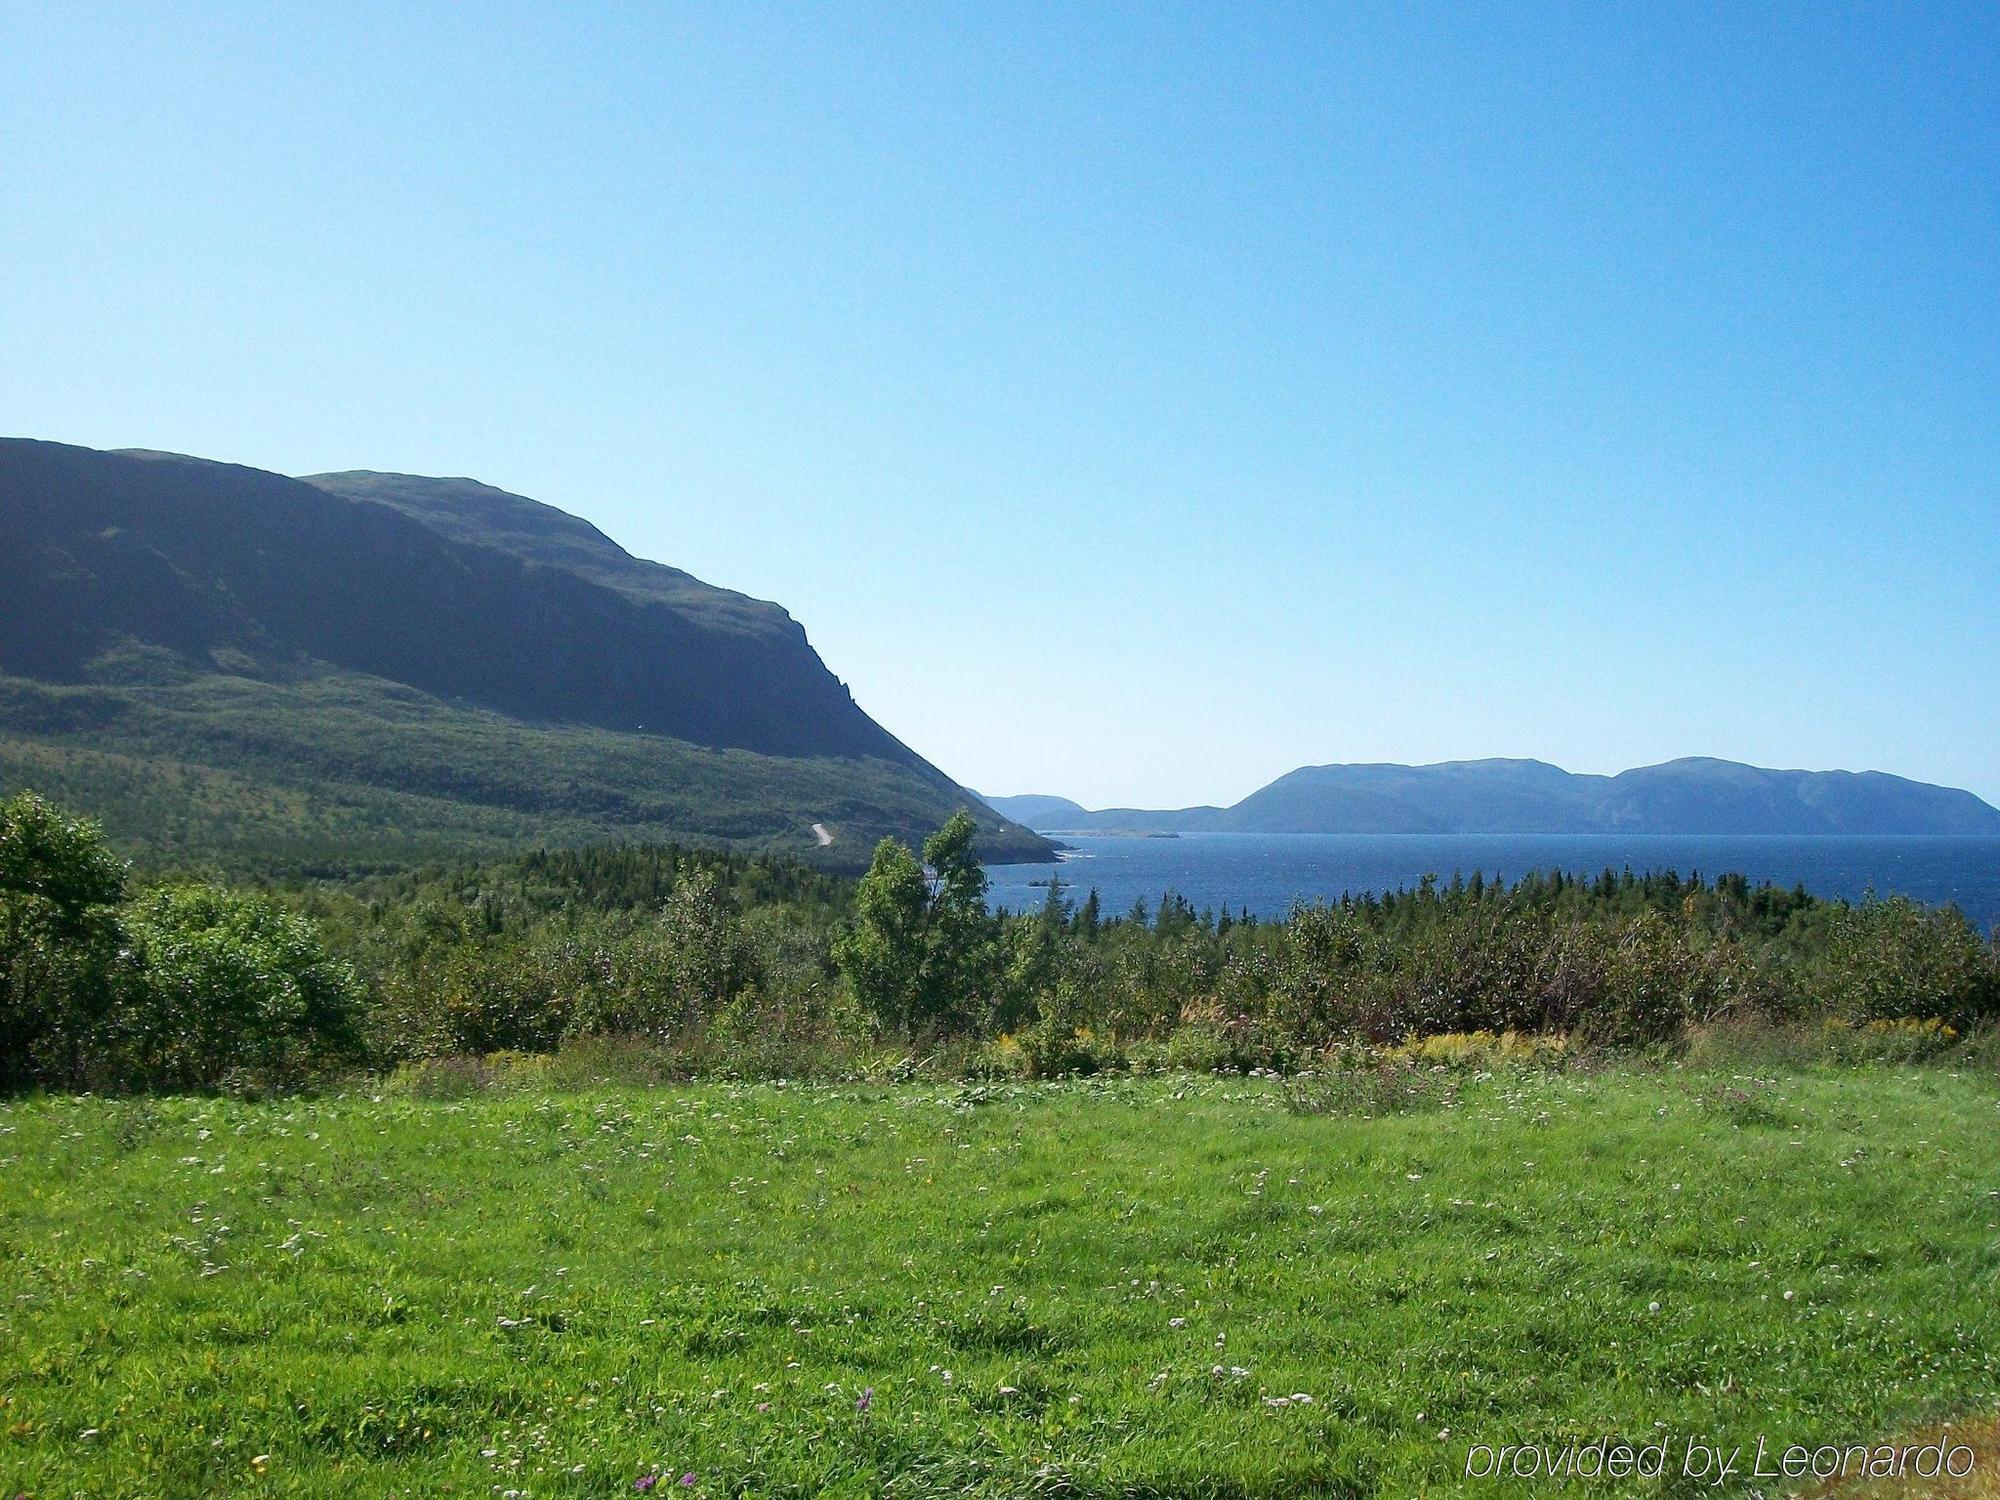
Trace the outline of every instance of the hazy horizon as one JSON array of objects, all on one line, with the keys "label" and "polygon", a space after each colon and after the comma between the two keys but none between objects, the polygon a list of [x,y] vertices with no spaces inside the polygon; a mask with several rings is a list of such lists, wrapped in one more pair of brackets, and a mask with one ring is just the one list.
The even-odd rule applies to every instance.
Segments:
[{"label": "hazy horizon", "polygon": [[1093,807],[1227,804],[1301,764],[1529,757],[1600,775],[1693,753],[1775,767],[1874,769],[2000,799],[2000,153],[2000,16],[1962,8],[1621,13],[1576,8],[924,13],[863,9],[508,11],[376,6],[258,15],[215,4],[155,10],[9,6],[0,120],[11,147],[0,246],[0,404],[7,432],[98,447],[156,446],[293,474],[359,468],[474,477],[585,517],[631,551],[786,607],[876,720],[967,786],[1061,794]]}]

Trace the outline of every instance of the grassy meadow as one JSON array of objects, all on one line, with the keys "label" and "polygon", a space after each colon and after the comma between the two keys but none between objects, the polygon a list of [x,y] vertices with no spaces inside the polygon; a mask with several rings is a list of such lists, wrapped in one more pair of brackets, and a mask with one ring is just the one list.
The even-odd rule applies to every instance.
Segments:
[{"label": "grassy meadow", "polygon": [[359,1092],[282,1099],[41,1097],[0,1103],[0,1494],[57,1496],[1073,1495],[1187,1497],[1545,1493],[1554,1485],[1463,1480],[1469,1445],[1618,1437],[1673,1445],[1669,1479],[1632,1484],[1633,1493],[1716,1493],[1676,1474],[1685,1440],[1816,1442],[1888,1438],[2000,1399],[2000,1084],[1991,1073],[1883,1066],[1746,1073],[1690,1067],[1461,1073],[1413,1113],[1297,1114],[1278,1080],[1180,1075],[1046,1083],[487,1088],[455,1098]]}]

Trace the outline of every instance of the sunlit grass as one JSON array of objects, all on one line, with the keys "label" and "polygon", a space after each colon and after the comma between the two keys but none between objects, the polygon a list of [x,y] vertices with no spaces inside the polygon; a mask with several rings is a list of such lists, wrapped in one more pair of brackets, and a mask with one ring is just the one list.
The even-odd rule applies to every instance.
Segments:
[{"label": "sunlit grass", "polygon": [[1470,1442],[1560,1442],[1568,1437],[1840,1439],[1887,1433],[1992,1403],[2000,1391],[2000,1095],[1992,1080],[1925,1070],[1859,1069],[1755,1079],[1680,1072],[1523,1072],[1467,1080],[1444,1109],[1377,1120],[1289,1114],[1275,1082],[1184,1078],[975,1088],[706,1087],[430,1102],[356,1095],[282,1102],[49,1100],[0,1105],[0,1479],[5,1495],[620,1495],[657,1473],[659,1494],[1401,1495],[1454,1489]]}]

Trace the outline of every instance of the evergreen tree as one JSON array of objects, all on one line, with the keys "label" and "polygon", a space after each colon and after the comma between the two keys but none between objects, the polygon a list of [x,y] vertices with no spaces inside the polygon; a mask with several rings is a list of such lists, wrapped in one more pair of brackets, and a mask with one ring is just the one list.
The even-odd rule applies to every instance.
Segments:
[{"label": "evergreen tree", "polygon": [[1098,934],[1101,923],[1101,905],[1098,891],[1093,886],[1074,921],[1074,928],[1078,935],[1088,940],[1094,940]]}]

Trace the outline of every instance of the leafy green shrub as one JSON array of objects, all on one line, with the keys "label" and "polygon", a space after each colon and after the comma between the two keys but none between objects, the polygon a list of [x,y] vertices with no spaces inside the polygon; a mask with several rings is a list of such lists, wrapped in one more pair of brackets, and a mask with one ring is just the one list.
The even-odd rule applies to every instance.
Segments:
[{"label": "leafy green shrub", "polygon": [[0,804],[0,892],[37,899],[68,913],[119,902],[124,893],[127,866],[111,852],[97,823],[68,815],[32,792],[22,792]]},{"label": "leafy green shrub", "polygon": [[1178,1026],[1168,1038],[1165,1056],[1169,1067],[1178,1070],[1209,1073],[1242,1071],[1250,1066],[1239,1047],[1239,1036],[1224,1025],[1196,1019]]},{"label": "leafy green shrub", "polygon": [[328,955],[309,920],[260,897],[203,883],[155,889],[138,904],[129,923],[140,969],[130,1000],[112,1019],[114,1046],[132,1080],[169,1088],[211,1088],[234,1074],[280,1083],[295,1083],[328,1064],[352,1058],[358,1053],[355,1019],[362,992],[349,965]]},{"label": "leafy green shrub", "polygon": [[469,1097],[485,1091],[490,1084],[481,1058],[475,1057],[426,1057],[400,1063],[380,1084],[384,1095],[430,1100],[449,1100]]},{"label": "leafy green shrub", "polygon": [[1033,1078],[1051,1078],[1123,1070],[1127,1061],[1113,1036],[1101,1034],[1087,1022],[1087,996],[1074,979],[1065,977],[1039,999],[1037,1019],[1012,1034],[1011,1059],[1021,1075]]},{"label": "leafy green shrub", "polygon": [[597,947],[577,982],[567,1013],[566,1031],[572,1037],[595,1035],[644,1036],[660,1042],[705,1029],[755,979],[756,957],[737,919],[725,903],[712,873],[696,870],[682,876],[654,921]]},{"label": "leafy green shrub", "polygon": [[1126,1065],[1125,1055],[1113,1039],[1101,1037],[1087,1028],[1072,1027],[1055,1018],[1045,1018],[1014,1034],[1025,1076],[1042,1079],[1069,1076],[1087,1076],[1110,1071],[1122,1071]]},{"label": "leafy green shrub", "polygon": [[676,1049],[692,1065],[696,1046],[709,1053],[708,1065],[691,1071],[739,1078],[802,1079],[852,1076],[862,1070],[874,1040],[868,1020],[851,998],[835,988],[746,990],[727,1006],[699,1038],[688,1038]]},{"label": "leafy green shrub", "polygon": [[1864,1022],[1913,1016],[1938,1017],[1960,1030],[2000,1016],[2000,949],[1980,939],[1956,907],[1929,909],[1900,896],[1886,901],[1870,900],[1836,915],[1812,997],[1824,1011],[1849,1021]]},{"label": "leafy green shrub", "polygon": [[79,1086],[92,1081],[98,1032],[129,977],[122,930],[113,907],[123,896],[126,866],[111,853],[97,824],[68,816],[31,792],[0,802],[0,1089],[52,1083]]},{"label": "leafy green shrub", "polygon": [[1211,1001],[1193,1003],[1184,1008],[1179,1023],[1166,1039],[1165,1062],[1175,1070],[1244,1074],[1256,1070],[1292,1072],[1315,1053],[1299,1040],[1290,1025]]},{"label": "leafy green shrub", "polygon": [[1598,1004],[1577,1018],[1586,1039],[1611,1046],[1640,1046],[1676,1040],[1686,1027],[1715,1021],[1751,994],[1749,962],[1736,944],[1710,941],[1650,910],[1621,925],[1605,957],[1604,992]]},{"label": "leafy green shrub", "polygon": [[1275,1017],[1299,1042],[1318,1047],[1354,1037],[1386,1039],[1395,1028],[1394,1002],[1375,965],[1375,938],[1349,906],[1319,904],[1296,907],[1289,919],[1270,975],[1271,1005]]},{"label": "leafy green shrub", "polygon": [[392,964],[379,984],[378,999],[368,1018],[370,1052],[383,1062],[478,1055],[507,1050],[550,1051],[569,1029],[570,1009],[589,958],[574,941],[537,936],[483,939],[450,937],[429,940],[413,954]]}]

